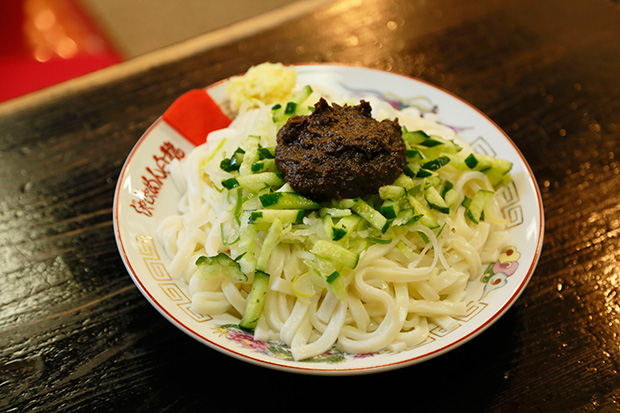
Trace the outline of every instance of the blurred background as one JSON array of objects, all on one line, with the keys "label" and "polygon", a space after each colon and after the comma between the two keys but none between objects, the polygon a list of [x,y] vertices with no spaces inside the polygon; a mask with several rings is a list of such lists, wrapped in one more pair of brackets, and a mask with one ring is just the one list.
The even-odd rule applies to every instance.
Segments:
[{"label": "blurred background", "polygon": [[0,102],[14,98],[196,36],[207,33],[285,6],[301,0],[231,0],[227,1],[203,0],[0,0]]}]

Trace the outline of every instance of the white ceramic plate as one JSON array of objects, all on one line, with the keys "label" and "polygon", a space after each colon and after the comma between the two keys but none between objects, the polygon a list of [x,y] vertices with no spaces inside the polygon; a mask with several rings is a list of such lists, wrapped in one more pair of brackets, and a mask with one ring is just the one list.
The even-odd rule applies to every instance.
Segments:
[{"label": "white ceramic plate", "polygon": [[[195,113],[206,109],[192,99],[179,99],[170,110],[151,126],[139,140],[128,157],[120,175],[114,199],[114,220],[115,234],[120,254],[135,284],[156,309],[181,330],[212,348],[242,360],[271,368],[306,374],[363,374],[407,366],[438,356],[470,340],[500,318],[518,298],[531,278],[541,252],[544,224],[543,208],[539,190],[531,170],[515,144],[487,117],[462,99],[425,82],[397,74],[364,68],[336,65],[296,65],[299,84],[315,84],[327,86],[343,94],[362,96],[372,94],[383,97],[396,105],[412,102],[435,109],[443,123],[456,128],[475,150],[512,161],[514,165],[512,172],[513,182],[501,191],[507,202],[502,214],[508,219],[515,245],[500,256],[500,261],[491,266],[468,286],[468,315],[458,319],[459,327],[447,332],[438,327],[432,330],[426,343],[399,353],[383,352],[359,357],[334,351],[311,361],[293,361],[282,344],[256,342],[244,332],[223,326],[231,321],[192,313],[186,287],[175,282],[166,270],[170,260],[156,239],[156,227],[163,218],[176,212],[176,203],[180,196],[167,173],[166,167],[170,160],[187,155],[194,146],[184,135],[200,138],[209,125],[195,124]],[[194,93],[205,93],[225,109],[225,80]]]}]

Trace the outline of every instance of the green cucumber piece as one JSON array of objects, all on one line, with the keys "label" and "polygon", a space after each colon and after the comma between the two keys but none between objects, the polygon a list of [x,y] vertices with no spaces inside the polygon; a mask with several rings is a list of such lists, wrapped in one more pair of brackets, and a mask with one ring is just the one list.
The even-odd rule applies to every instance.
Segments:
[{"label": "green cucumber piece", "polygon": [[355,231],[362,220],[361,216],[355,215],[349,215],[339,219],[337,223],[332,226],[332,241],[338,241],[343,240],[349,237],[353,231]]},{"label": "green cucumber piece", "polygon": [[494,195],[494,191],[483,190],[481,189],[476,192],[471,200],[467,208],[466,213],[470,220],[476,224],[478,224],[483,216],[484,208],[489,199]]},{"label": "green cucumber piece", "polygon": [[424,193],[425,199],[428,204],[431,208],[436,210],[442,213],[447,214],[450,212],[450,208],[444,199],[434,186],[429,186],[431,187],[426,188]]},{"label": "green cucumber piece", "polygon": [[425,132],[421,130],[413,131],[407,131],[405,128],[402,135],[404,141],[410,145],[418,145],[430,138],[429,135]]},{"label": "green cucumber piece", "polygon": [[391,221],[391,226],[406,226],[411,225],[421,219],[424,216],[421,214],[416,214],[413,208],[408,208],[400,211],[396,217]]},{"label": "green cucumber piece", "polygon": [[352,212],[349,208],[339,208],[325,207],[321,207],[319,210],[319,214],[320,216],[324,216],[328,215],[332,217],[333,218],[339,218],[347,216],[351,216]]},{"label": "green cucumber piece", "polygon": [[400,211],[399,202],[392,199],[386,199],[383,203],[380,208],[380,211],[383,216],[388,219],[392,219],[396,217],[399,211]]},{"label": "green cucumber piece", "polygon": [[274,159],[275,155],[275,147],[265,147],[259,146],[258,150],[259,160],[268,159]]},{"label": "green cucumber piece", "polygon": [[354,212],[369,222],[370,225],[375,228],[382,232],[385,232],[389,226],[389,220],[365,201],[360,198],[356,198],[354,203],[351,208]]},{"label": "green cucumber piece", "polygon": [[256,242],[257,228],[251,224],[250,219],[251,211],[241,211],[239,219],[239,251],[241,255],[236,260],[240,265],[243,272],[249,274],[255,270],[256,260],[255,256],[256,248]]},{"label": "green cucumber piece", "polygon": [[227,172],[233,172],[238,171],[243,160],[245,152],[242,148],[238,147],[235,151],[230,158],[224,158],[220,163],[220,168]]},{"label": "green cucumber piece", "polygon": [[279,218],[275,218],[270,227],[262,243],[260,252],[257,258],[256,269],[260,271],[265,271],[269,257],[270,257],[271,253],[279,241],[283,228],[282,222]]},{"label": "green cucumber piece", "polygon": [[278,129],[292,116],[299,115],[304,115],[310,112],[314,108],[302,105],[310,96],[314,90],[308,85],[306,85],[299,90],[284,106],[277,104],[272,107],[272,117],[275,124],[277,125]]},{"label": "green cucumber piece", "polygon": [[447,156],[439,156],[439,157],[431,160],[421,165],[421,169],[432,171],[436,171],[450,162],[450,158]]},{"label": "green cucumber piece", "polygon": [[260,145],[260,137],[255,135],[249,135],[247,138],[247,142],[248,144],[241,163],[239,169],[239,175],[248,175],[252,173],[251,168],[252,164],[260,160],[260,157],[258,152]]},{"label": "green cucumber piece", "polygon": [[285,209],[280,210],[274,209],[261,209],[250,211],[249,218],[249,222],[253,224],[266,224],[270,225],[277,219],[283,224],[298,224],[303,222],[304,212],[303,210]]},{"label": "green cucumber piece", "polygon": [[414,178],[403,173],[392,183],[392,185],[397,186],[403,187],[404,188],[408,191],[412,189],[419,184],[419,180],[414,179]]},{"label": "green cucumber piece", "polygon": [[415,213],[422,215],[420,222],[428,228],[433,229],[439,227],[439,223],[434,215],[433,215],[432,211],[416,198],[410,195],[408,198],[410,204],[413,208]]},{"label": "green cucumber piece", "polygon": [[259,197],[261,204],[264,208],[285,209],[316,209],[321,208],[320,204],[294,192],[273,192],[260,195]]},{"label": "green cucumber piece", "polygon": [[251,166],[251,172],[253,173],[268,172],[266,171],[272,172],[276,172],[275,159],[273,158],[267,158],[254,162]]},{"label": "green cucumber piece", "polygon": [[407,190],[403,186],[393,185],[385,185],[380,187],[378,192],[381,199],[386,200],[390,199],[391,200],[396,200],[402,198],[407,194]]},{"label": "green cucumber piece", "polygon": [[279,174],[275,172],[260,172],[260,173],[245,175],[241,175],[226,179],[222,181],[222,185],[227,189],[233,189],[231,188],[241,187],[251,192],[258,192],[267,186],[269,187],[276,188],[282,186],[285,182]]},{"label": "green cucumber piece", "polygon": [[268,289],[270,276],[264,272],[259,270],[254,273],[254,278],[250,292],[247,298],[245,311],[239,324],[240,328],[251,330],[255,329],[262,314]]},{"label": "green cucumber piece", "polygon": [[469,155],[465,156],[461,154],[445,154],[450,160],[450,162],[457,170],[466,171],[470,170],[479,171],[487,174],[491,172],[500,176],[508,174],[512,168],[513,164],[509,161],[487,155],[475,153],[470,153]]},{"label": "green cucumber piece", "polygon": [[196,274],[199,278],[204,279],[211,277],[225,276],[237,282],[243,282],[247,281],[247,276],[242,271],[239,263],[234,260],[224,253],[220,253],[214,256],[200,256],[196,261],[196,265],[198,270]]},{"label": "green cucumber piece", "polygon": [[335,264],[339,264],[352,269],[356,267],[359,260],[359,254],[349,250],[334,242],[325,240],[317,240],[310,251],[312,253],[318,257],[325,259]]}]

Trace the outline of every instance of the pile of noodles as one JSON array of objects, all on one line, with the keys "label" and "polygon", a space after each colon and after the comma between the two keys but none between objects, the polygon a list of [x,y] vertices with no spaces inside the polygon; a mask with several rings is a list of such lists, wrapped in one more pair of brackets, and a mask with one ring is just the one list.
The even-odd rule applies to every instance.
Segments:
[{"label": "pile of noodles", "polygon": [[[296,361],[319,355],[335,346],[342,351],[356,354],[380,351],[400,351],[423,343],[436,325],[450,331],[457,325],[455,319],[466,315],[466,288],[469,281],[480,276],[484,265],[496,260],[502,248],[508,245],[508,235],[500,218],[498,197],[493,197],[485,213],[485,220],[476,225],[466,219],[463,207],[441,218],[445,227],[439,234],[417,222],[394,238],[389,244],[371,244],[362,252],[357,267],[351,271],[345,299],[341,300],[324,288],[307,288],[307,281],[300,278],[309,271],[303,260],[312,256],[305,246],[305,240],[326,238],[320,218],[309,216],[297,230],[286,229],[272,252],[266,271],[271,277],[263,313],[254,332],[256,340],[273,340],[288,344]],[[253,106],[241,111],[228,128],[210,134],[205,144],[197,147],[173,169],[174,179],[182,195],[178,204],[178,214],[166,218],[157,229],[158,238],[171,258],[170,271],[176,279],[187,282],[194,312],[215,316],[226,314],[232,320],[239,320],[244,311],[252,277],[246,283],[236,282],[225,277],[200,278],[196,276],[196,259],[201,256],[213,256],[222,251],[233,257],[238,256],[237,244],[225,245],[222,239],[221,225],[233,225],[232,207],[227,192],[217,185],[228,176],[220,167],[220,161],[243,144],[249,135],[260,136],[263,147],[275,146],[277,130],[272,119],[271,106],[253,102]],[[466,151],[472,150],[454,131],[413,106],[398,110],[380,99],[368,95],[375,119],[396,118],[409,130],[420,130],[456,141]],[[462,197],[481,188],[494,190],[485,175],[479,172],[460,172],[448,165],[438,171],[444,178],[449,179]],[[356,104],[359,100],[333,96],[313,85],[315,91],[309,99],[316,101],[321,94],[330,102]],[[425,234],[428,242],[419,236],[420,231]],[[299,285],[305,282],[305,290]]]}]

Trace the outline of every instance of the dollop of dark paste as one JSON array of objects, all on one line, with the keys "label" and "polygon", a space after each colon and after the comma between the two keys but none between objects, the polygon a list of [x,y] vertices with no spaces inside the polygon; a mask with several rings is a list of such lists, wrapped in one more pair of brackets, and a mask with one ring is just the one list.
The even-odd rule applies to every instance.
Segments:
[{"label": "dollop of dark paste", "polygon": [[275,154],[276,166],[286,182],[298,193],[318,202],[334,199],[354,198],[376,193],[381,186],[392,183],[402,172],[406,161],[406,148],[402,139],[401,128],[397,119],[378,121],[371,117],[372,109],[369,103],[363,100],[356,106],[329,104],[322,97],[315,105],[314,111],[308,116],[292,116],[278,132]]}]

